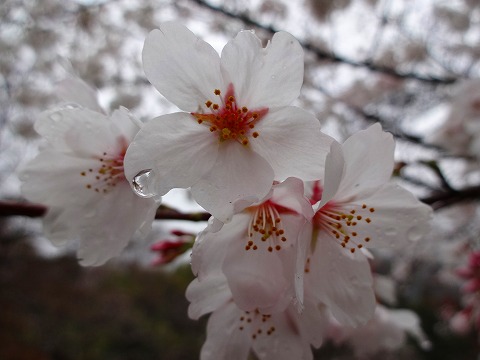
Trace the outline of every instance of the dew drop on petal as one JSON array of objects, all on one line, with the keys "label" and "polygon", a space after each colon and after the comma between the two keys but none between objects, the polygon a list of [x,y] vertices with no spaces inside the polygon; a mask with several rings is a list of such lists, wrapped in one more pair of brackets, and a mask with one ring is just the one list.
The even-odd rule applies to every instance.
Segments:
[{"label": "dew drop on petal", "polygon": [[394,228],[389,228],[385,230],[385,235],[389,236],[393,236],[397,235],[397,230]]},{"label": "dew drop on petal", "polygon": [[153,190],[153,183],[154,173],[152,169],[146,169],[141,171],[136,175],[132,181],[132,186],[135,193],[139,196],[145,198],[150,198],[155,196],[157,194]]},{"label": "dew drop on petal", "polygon": [[432,343],[428,340],[424,340],[420,342],[420,346],[422,349],[427,351],[431,349],[432,347]]},{"label": "dew drop on petal", "polygon": [[409,230],[407,234],[407,238],[411,241],[416,241],[420,240],[423,235],[423,232],[420,226],[414,226]]},{"label": "dew drop on petal", "polygon": [[60,121],[62,118],[62,114],[59,112],[55,112],[51,114],[50,115],[50,119],[56,122]]}]

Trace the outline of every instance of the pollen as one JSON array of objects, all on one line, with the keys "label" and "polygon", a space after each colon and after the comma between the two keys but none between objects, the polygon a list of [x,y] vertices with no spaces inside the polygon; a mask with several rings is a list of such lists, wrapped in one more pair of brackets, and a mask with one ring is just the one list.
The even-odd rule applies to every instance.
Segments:
[{"label": "pollen", "polygon": [[281,244],[287,242],[287,237],[283,235],[286,233],[282,227],[280,212],[284,211],[280,206],[277,210],[277,205],[269,201],[264,202],[266,203],[246,209],[252,213],[247,231],[248,237],[247,243],[245,248],[248,252],[252,247],[255,250],[259,249],[266,250],[271,253],[275,250],[279,252],[282,248]]},{"label": "pollen", "polygon": [[345,206],[332,203],[328,203],[315,214],[313,221],[315,227],[320,231],[327,233],[331,239],[347,250],[353,253],[358,249],[362,249],[371,241],[373,232],[369,225],[374,222],[373,215],[376,209],[365,204],[360,205],[350,204]]},{"label": "pollen", "polygon": [[95,158],[98,162],[96,167],[89,168],[88,171],[83,171],[79,174],[83,177],[85,177],[88,182],[85,186],[86,188],[100,194],[107,194],[115,188],[119,182],[126,181],[124,174],[124,170],[123,163],[126,150],[128,146],[127,140],[120,137],[118,146],[123,150],[118,153],[113,153],[103,152],[102,155]]},{"label": "pollen", "polygon": [[268,112],[268,108],[264,108],[256,109],[252,111],[248,107],[239,105],[235,96],[234,88],[231,83],[223,97],[220,89],[215,89],[213,93],[219,98],[214,101],[208,99],[205,103],[205,111],[191,113],[196,120],[198,124],[207,126],[211,132],[215,134],[220,142],[229,141],[236,141],[245,146],[249,146],[251,138],[256,138],[260,135],[258,131],[252,132],[256,123],[262,119]]}]

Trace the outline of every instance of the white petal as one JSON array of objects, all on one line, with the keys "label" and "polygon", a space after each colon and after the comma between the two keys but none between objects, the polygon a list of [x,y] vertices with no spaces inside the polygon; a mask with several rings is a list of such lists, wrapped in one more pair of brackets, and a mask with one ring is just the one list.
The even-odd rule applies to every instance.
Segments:
[{"label": "white petal", "polygon": [[213,272],[215,273],[220,271],[223,263],[230,243],[243,239],[248,225],[249,216],[245,214],[238,214],[233,218],[231,222],[225,225],[222,231],[210,232],[208,228],[200,233],[195,241],[192,251],[191,262],[193,273],[201,279]]},{"label": "white petal", "polygon": [[301,109],[294,107],[284,107],[270,110],[267,115],[255,124],[255,131],[259,133],[259,137],[251,139],[251,147],[269,162],[275,173],[275,179],[280,181],[290,177],[298,177],[305,181],[319,179],[322,173],[325,160],[332,139],[321,132],[318,120],[311,114]]},{"label": "white petal", "polygon": [[373,282],[370,267],[365,257],[360,255],[356,257],[351,256],[341,247],[331,239],[319,237],[310,262],[311,269],[307,279],[309,290],[313,292],[319,301],[325,304],[331,311],[336,320],[345,325],[354,326],[366,323],[374,314],[376,302],[373,290]]},{"label": "white petal", "polygon": [[251,344],[251,336],[245,331],[240,330],[240,323],[239,319],[243,313],[233,302],[229,302],[210,316],[207,326],[207,339],[202,348],[200,356],[200,360],[216,360],[220,359],[237,360],[247,360]]},{"label": "white petal", "polygon": [[195,279],[190,283],[186,291],[186,297],[190,302],[188,310],[188,314],[190,318],[195,320],[199,319],[202,315],[215,311],[230,300],[232,296],[225,277],[220,271],[218,274],[213,274],[201,280]]},{"label": "white petal", "polygon": [[84,216],[81,208],[75,207],[68,208],[49,208],[47,213],[43,219],[43,230],[46,238],[50,240],[54,246],[63,246],[69,241],[78,239],[78,224],[72,221],[72,219],[78,219]]},{"label": "white petal", "polygon": [[35,158],[21,169],[19,176],[22,181],[22,194],[30,201],[40,203],[49,206],[63,207],[68,206],[72,206],[77,207],[86,204],[94,202],[99,195],[91,189],[85,188],[89,182],[89,178],[80,174],[90,168],[96,168],[98,161],[91,159],[83,159],[73,156],[68,155],[51,150],[45,149]]},{"label": "white petal", "polygon": [[322,194],[321,200],[315,207],[315,211],[321,208],[335,196],[341,183],[342,178],[345,170],[344,168],[345,164],[341,145],[334,140],[331,145],[330,150],[326,158],[325,171],[324,186]]},{"label": "white petal", "polygon": [[311,204],[304,195],[304,183],[299,179],[291,177],[279,184],[273,185],[270,201],[281,206],[292,210],[299,214],[303,215],[306,219],[310,220],[313,215],[313,210]]},{"label": "white petal", "polygon": [[188,112],[197,111],[199,107],[203,107],[205,102],[213,98],[215,89],[225,90],[220,70],[220,60],[218,54],[209,44],[198,38],[189,30],[177,22],[168,22],[162,24],[159,29],[154,30],[147,36],[143,50],[143,62],[144,70],[148,79],[163,96],[183,110]]},{"label": "white petal", "polygon": [[234,85],[236,95],[241,106],[246,106],[252,109],[281,106],[286,106],[298,97],[303,82],[304,60],[303,49],[293,36],[285,32],[276,33],[267,47],[263,48],[257,36],[252,31],[242,31],[224,47],[221,58],[222,70],[225,78]]},{"label": "white petal", "polygon": [[154,175],[152,185],[157,195],[163,195],[173,188],[186,188],[191,186],[201,178],[205,173],[210,171],[216,160],[218,151],[218,138],[211,134],[207,128],[197,123],[189,113],[174,113],[153,119],[144,125],[128,148],[124,162],[126,178],[131,182],[140,171],[152,168]]},{"label": "white petal", "polygon": [[140,198],[133,193],[127,181],[117,184],[116,190],[108,194],[96,204],[94,217],[81,219],[81,240],[78,255],[81,265],[88,266],[96,266],[101,265],[111,258],[119,255],[133,237],[138,229],[146,222],[151,224],[155,216],[155,211],[158,205],[151,199],[146,199]]},{"label": "white petal", "polygon": [[229,221],[235,210],[235,202],[247,198],[251,198],[252,203],[261,199],[268,193],[272,185],[273,179],[273,171],[267,161],[247,147],[234,141],[227,141],[220,146],[215,165],[196,183],[192,187],[192,195],[197,202],[215,217],[224,223]]},{"label": "white petal", "polygon": [[369,247],[388,246],[397,247],[404,247],[407,241],[416,241],[421,239],[430,229],[430,222],[432,215],[432,209],[415,198],[413,194],[394,183],[390,181],[369,197],[361,198],[356,199],[353,203],[357,205],[358,210],[364,203],[368,209],[373,208],[375,212],[368,212],[367,215],[371,220],[370,224],[364,221],[357,221],[356,229],[359,239],[368,236],[371,240],[366,245]]},{"label": "white petal", "polygon": [[102,113],[103,111],[99,104],[98,104],[96,91],[82,80],[74,76],[69,76],[69,77],[58,83],[56,88],[56,92],[60,98],[67,102],[74,103],[91,110]]},{"label": "white petal", "polygon": [[294,359],[303,360],[309,360],[314,358],[309,344],[298,331],[298,325],[295,318],[290,315],[289,311],[277,314],[273,314],[269,320],[267,325],[274,326],[275,330],[273,333],[267,336],[263,335],[258,336],[252,344],[253,349],[259,360],[290,360]]},{"label": "white petal", "polygon": [[343,145],[343,153],[345,161],[345,169],[343,179],[335,198],[336,202],[348,199],[358,194],[367,193],[375,190],[387,182],[390,178],[392,174],[394,162],[394,150],[395,144],[392,135],[382,131],[380,124],[376,124],[351,136]]},{"label": "white petal", "polygon": [[[223,266],[223,271],[228,281],[229,286],[232,292],[233,299],[240,308],[247,311],[251,311],[258,309],[264,313],[269,313],[283,310],[293,298],[292,290],[294,271],[290,272],[291,277],[286,279],[284,265],[291,268],[288,263],[285,265],[279,255],[275,252],[269,252],[262,248],[255,250],[245,250],[247,240],[247,236],[245,236],[231,243]],[[281,249],[282,252],[288,251],[295,261],[293,249]]]},{"label": "white petal", "polygon": [[120,107],[111,114],[112,127],[115,127],[119,136],[123,136],[129,144],[133,140],[135,136],[143,125],[140,121],[135,118],[126,108]]}]

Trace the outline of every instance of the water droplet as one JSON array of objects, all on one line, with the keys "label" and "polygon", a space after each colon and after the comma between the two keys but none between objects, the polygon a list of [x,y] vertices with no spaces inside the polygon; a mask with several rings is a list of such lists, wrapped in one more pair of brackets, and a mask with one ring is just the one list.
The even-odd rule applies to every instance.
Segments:
[{"label": "water droplet", "polygon": [[411,241],[417,241],[421,239],[423,235],[423,232],[421,227],[417,226],[413,226],[408,232],[407,234],[407,238]]},{"label": "water droplet", "polygon": [[385,235],[389,236],[393,236],[397,235],[397,230],[394,228],[389,228],[385,230]]},{"label": "water droplet", "polygon": [[424,340],[420,342],[420,347],[424,350],[430,350],[432,347],[432,343],[428,340]]},{"label": "water droplet", "polygon": [[50,119],[56,122],[60,121],[62,118],[62,114],[59,112],[55,112],[50,115]]},{"label": "water droplet", "polygon": [[272,75],[271,78],[274,79],[277,77],[274,75]]},{"label": "water droplet", "polygon": [[145,198],[150,198],[155,196],[157,194],[153,190],[153,183],[154,173],[152,169],[146,169],[139,172],[134,178],[132,182],[133,189],[138,196]]}]

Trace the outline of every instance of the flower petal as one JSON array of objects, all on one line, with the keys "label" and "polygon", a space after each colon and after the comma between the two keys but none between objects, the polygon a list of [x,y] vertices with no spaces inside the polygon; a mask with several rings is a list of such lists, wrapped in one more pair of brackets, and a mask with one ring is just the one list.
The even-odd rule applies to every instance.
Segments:
[{"label": "flower petal", "polygon": [[394,152],[395,144],[392,135],[383,131],[379,123],[368,128],[353,135],[344,142],[343,146],[343,154],[345,161],[345,167],[343,179],[337,192],[339,197],[335,196],[335,201],[339,202],[364,193],[368,193],[374,191],[387,182],[390,178],[392,174],[394,161]]},{"label": "flower petal", "polygon": [[251,342],[251,338],[247,332],[240,330],[239,323],[239,319],[243,313],[235,304],[232,300],[218,310],[212,313],[208,321],[207,328],[207,338],[201,350],[200,360],[216,360],[220,359],[239,360],[246,360],[250,351]]},{"label": "flower petal", "polygon": [[311,114],[299,108],[293,107],[270,109],[265,117],[255,124],[255,131],[259,133],[259,137],[251,139],[251,148],[265,158],[275,171],[275,180],[281,181],[289,177],[298,177],[305,181],[317,180],[322,173],[329,147],[333,139],[321,132],[319,121]]},{"label": "flower petal", "polygon": [[242,310],[251,311],[258,309],[264,313],[270,313],[273,311],[281,311],[286,307],[293,297],[289,280],[285,278],[285,273],[282,261],[276,254],[263,251],[246,251],[245,248],[246,241],[239,240],[231,244],[223,266],[223,271],[227,277],[228,283],[233,295],[233,299]]},{"label": "flower petal", "polygon": [[304,62],[303,49],[293,36],[285,32],[277,32],[266,48],[262,47],[260,39],[251,31],[242,31],[223,48],[221,59],[222,71],[226,79],[233,83],[239,103],[252,109],[288,105],[299,96],[300,90],[303,82]]},{"label": "flower petal", "polygon": [[224,275],[219,270],[218,274],[212,274],[200,281],[198,278],[192,281],[187,288],[186,293],[186,297],[190,302],[188,310],[188,314],[190,318],[195,320],[199,319],[202,315],[215,311],[231,299],[231,293]]},{"label": "flower petal", "polygon": [[[205,173],[201,179],[192,186],[192,194],[195,200],[215,217],[224,223],[229,221],[235,210],[235,202],[247,198],[251,198],[251,203],[258,201],[266,195],[271,188],[273,180],[273,171],[265,159],[260,156],[247,147],[236,142],[228,141],[221,144],[219,150],[215,165]],[[195,167],[195,160],[192,160],[191,167]],[[208,156],[203,153],[203,157]]]},{"label": "flower petal", "polygon": [[216,161],[218,150],[218,139],[209,132],[207,128],[197,123],[189,113],[174,113],[153,119],[144,125],[128,148],[125,157],[125,172],[127,179],[131,182],[138,173],[147,169],[152,169],[154,173],[152,187],[157,195],[163,195],[173,188],[186,188],[191,186],[201,178],[205,173],[210,171]]},{"label": "flower petal", "polygon": [[305,279],[311,282],[308,286],[319,301],[325,304],[331,311],[333,315],[340,323],[350,326],[355,326],[366,323],[374,314],[376,302],[373,289],[373,282],[369,264],[364,256],[351,256],[345,252],[343,248],[329,238],[323,238],[319,237],[310,262],[310,271]]},{"label": "flower petal", "polygon": [[86,187],[90,179],[80,174],[90,168],[95,168],[97,161],[93,159],[84,159],[66,154],[60,153],[54,150],[46,149],[41,152],[30,162],[21,169],[19,176],[22,181],[22,194],[30,201],[35,202],[49,206],[58,207],[72,206],[77,207],[88,203],[95,202],[99,194]]},{"label": "flower petal", "polygon": [[198,111],[198,107],[204,107],[204,103],[213,97],[213,93],[215,89],[225,90],[220,70],[220,60],[216,51],[207,43],[197,37],[189,30],[177,22],[168,22],[161,25],[159,29],[154,30],[147,36],[143,50],[143,64],[145,73],[148,79],[163,96],[183,110],[189,112]]},{"label": "flower petal", "polygon": [[413,194],[393,182],[389,182],[383,186],[371,196],[356,199],[352,204],[359,208],[365,204],[370,208],[374,209],[374,212],[368,213],[369,218],[372,222],[357,221],[356,230],[358,234],[358,238],[363,238],[367,235],[371,240],[367,243],[368,247],[380,247],[384,246],[399,247],[405,246],[407,240],[412,241],[416,241],[422,238],[430,229],[430,219],[432,216],[432,209],[418,200]]},{"label": "flower petal", "polygon": [[103,110],[98,103],[97,98],[97,92],[82,80],[76,77],[71,75],[58,83],[56,88],[56,92],[60,98],[67,102],[74,103],[91,110],[101,113],[103,113]]},{"label": "flower petal", "polygon": [[315,205],[315,210],[320,209],[335,196],[341,183],[342,177],[344,173],[344,169],[345,165],[342,148],[340,144],[335,141],[333,141],[331,145],[330,150],[326,158],[325,169],[324,186],[322,194],[321,201]]},{"label": "flower petal", "polygon": [[304,195],[304,185],[303,181],[297,178],[291,177],[281,183],[274,185],[272,189],[272,194],[269,200],[273,203],[292,210],[309,220],[313,217],[313,210],[311,205],[307,198]]},{"label": "flower petal", "polygon": [[[90,218],[85,218],[81,219],[81,236],[80,246],[78,250],[78,257],[82,266],[98,266],[103,264],[112,257],[118,256],[135,234],[140,227],[144,226],[145,223],[151,224],[154,218],[157,205],[153,199],[146,199],[136,196],[131,190],[128,182],[122,182],[117,185],[115,191],[111,192],[96,204],[94,216]],[[73,218],[72,221],[78,221]]]}]

